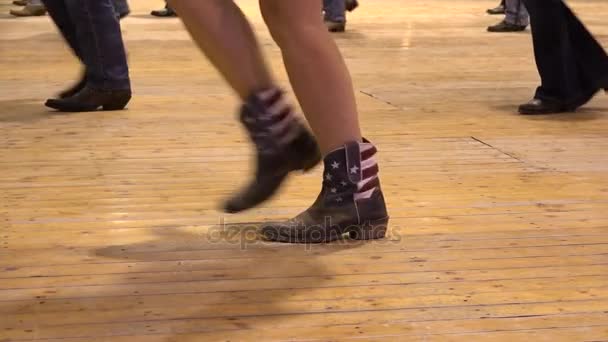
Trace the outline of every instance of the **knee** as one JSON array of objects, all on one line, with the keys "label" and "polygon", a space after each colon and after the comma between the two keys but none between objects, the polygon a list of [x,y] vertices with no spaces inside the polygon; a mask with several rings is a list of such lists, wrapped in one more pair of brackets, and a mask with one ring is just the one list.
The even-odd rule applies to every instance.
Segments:
[{"label": "knee", "polygon": [[316,35],[319,29],[323,29],[320,13],[316,21],[294,15],[293,10],[288,7],[291,1],[280,0],[276,1],[268,0],[264,0],[260,2],[260,8],[265,22],[274,40],[281,49],[285,48],[289,44],[296,44],[304,38],[311,35]]},{"label": "knee", "polygon": [[260,8],[262,16],[273,38],[277,44],[281,45],[281,42],[285,40],[284,36],[286,35],[284,28],[286,29],[286,24],[281,14],[281,6],[278,2],[272,1],[260,1]]}]

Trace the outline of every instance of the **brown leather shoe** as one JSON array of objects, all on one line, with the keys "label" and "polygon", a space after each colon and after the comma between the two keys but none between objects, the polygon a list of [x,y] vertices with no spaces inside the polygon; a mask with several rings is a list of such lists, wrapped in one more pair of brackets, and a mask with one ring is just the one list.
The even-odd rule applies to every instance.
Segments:
[{"label": "brown leather shoe", "polygon": [[16,10],[10,10],[10,14],[17,17],[41,16],[45,15],[46,14],[46,10],[45,6],[41,5],[37,5],[33,6],[28,5],[23,8],[24,9]]},{"label": "brown leather shoe", "polygon": [[512,32],[518,32],[525,31],[527,26],[523,25],[518,25],[506,22],[505,19],[497,24],[492,26],[489,26],[487,29],[488,32],[497,32],[501,33]]},{"label": "brown leather shoe", "polygon": [[501,4],[501,5],[491,9],[488,9],[486,12],[491,15],[498,15],[505,14],[505,6]]},{"label": "brown leather shoe", "polygon": [[329,32],[344,32],[345,30],[346,23],[344,22],[338,22],[326,20],[324,22]]},{"label": "brown leather shoe", "polygon": [[12,2],[14,5],[19,6],[26,6],[27,4],[27,0],[16,0]]}]

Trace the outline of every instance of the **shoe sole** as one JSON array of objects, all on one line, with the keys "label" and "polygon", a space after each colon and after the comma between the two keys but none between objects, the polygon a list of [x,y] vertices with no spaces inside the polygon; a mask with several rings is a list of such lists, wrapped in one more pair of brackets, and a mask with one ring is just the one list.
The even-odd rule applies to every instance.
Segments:
[{"label": "shoe sole", "polygon": [[17,12],[10,11],[9,13],[14,16],[17,17],[27,17],[38,16],[42,16],[46,15],[46,11],[40,12],[21,13]]},{"label": "shoe sole", "polygon": [[505,30],[495,29],[488,28],[487,30],[488,32],[497,33],[505,33],[518,32],[522,32],[526,31],[526,27],[522,28]]},{"label": "shoe sole", "polygon": [[104,111],[116,111],[125,109],[126,106],[130,100],[131,99],[127,100],[121,101],[118,102],[100,106],[69,106],[61,105],[57,104],[52,101],[48,100],[44,105],[48,107],[56,110],[62,112],[89,112],[98,111],[99,107]]},{"label": "shoe sole", "polygon": [[524,115],[542,115],[557,114],[569,112],[574,112],[575,110],[576,109],[562,108],[553,111],[541,110],[532,110],[520,109],[522,108],[518,109],[519,114]]},{"label": "shoe sole", "polygon": [[279,232],[281,229],[267,228],[262,228],[261,235],[264,240],[273,242],[286,243],[294,243],[301,244],[305,243],[312,244],[329,243],[334,241],[343,239],[346,235],[351,240],[367,241],[381,239],[385,238],[388,226],[389,218],[387,217],[382,219],[365,221],[363,224],[355,225],[350,225],[346,227],[339,226],[335,226],[327,230],[333,232],[325,236],[321,236],[317,239],[313,238],[303,238],[278,235],[274,236],[274,232]]}]

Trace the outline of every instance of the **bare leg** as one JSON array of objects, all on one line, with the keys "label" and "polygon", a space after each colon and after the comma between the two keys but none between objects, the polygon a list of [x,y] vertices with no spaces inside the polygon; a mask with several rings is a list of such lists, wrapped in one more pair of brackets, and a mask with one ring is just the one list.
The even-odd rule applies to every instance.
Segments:
[{"label": "bare leg", "polygon": [[[329,242],[347,234],[352,238],[364,240],[383,238],[386,234],[388,215],[378,176],[379,169],[375,159],[376,149],[369,141],[362,142],[352,84],[344,62],[335,44],[331,39],[320,18],[321,0],[260,0],[265,20],[282,51],[284,60],[292,85],[325,154],[322,191],[311,207],[293,220],[265,225],[261,230],[266,239],[287,242]],[[224,0],[172,0],[172,4],[201,48],[239,94],[244,102],[241,112],[241,119],[257,148],[257,168],[253,182],[226,203],[225,211],[236,212],[250,208],[269,198],[292,170],[308,170],[319,161],[317,145],[306,129],[298,123],[284,97],[271,80],[250,27],[234,3]]]},{"label": "bare leg", "polygon": [[318,13],[321,0],[260,0],[262,12],[274,38],[281,48],[284,60],[292,85],[324,153],[323,183],[320,194],[310,208],[293,219],[282,222],[265,224],[261,229],[262,235],[268,240],[294,243],[327,242],[342,238],[346,233],[351,238],[362,240],[378,239],[385,237],[389,218],[378,175],[379,169],[375,156],[376,148],[368,141],[362,141],[353,89],[349,74],[340,53],[324,26]]},{"label": "bare leg", "polygon": [[271,87],[273,83],[269,72],[265,64],[251,27],[240,10],[232,0],[171,0],[168,4],[177,12],[195,41],[210,61],[219,71],[243,101],[254,92]]},{"label": "bare leg", "polygon": [[348,142],[361,140],[361,136],[355,99],[351,79],[343,59],[338,49],[319,16],[319,9],[322,5],[320,0],[260,0],[263,15],[273,37],[282,50],[283,57],[294,91],[317,138],[322,151],[326,154]]},{"label": "bare leg", "polygon": [[[344,145],[347,141],[361,141],[361,136],[353,90],[349,75],[339,51],[323,24],[318,12],[321,7],[321,0],[261,0],[264,17],[275,39],[282,49],[285,62],[294,89],[324,153]],[[193,37],[205,54],[218,69],[243,100],[256,91],[273,86],[273,81],[261,55],[253,33],[242,13],[232,1],[222,0],[174,0],[169,3],[175,8]]]},{"label": "bare leg", "polygon": [[256,169],[253,180],[224,203],[224,210],[228,212],[238,212],[255,206],[271,197],[281,185],[291,171],[308,170],[320,162],[321,157],[316,140],[305,126],[300,122],[282,91],[275,85],[266,66],[251,27],[238,7],[231,0],[173,0],[169,4],[174,7],[195,40],[203,51],[242,99],[240,118],[257,150]]}]

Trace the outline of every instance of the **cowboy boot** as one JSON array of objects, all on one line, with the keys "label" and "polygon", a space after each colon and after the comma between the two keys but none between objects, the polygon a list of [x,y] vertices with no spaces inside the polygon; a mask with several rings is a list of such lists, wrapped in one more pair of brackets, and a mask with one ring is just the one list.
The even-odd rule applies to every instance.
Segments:
[{"label": "cowboy boot", "polygon": [[86,76],[87,75],[83,74],[77,83],[76,83],[69,88],[59,93],[58,96],[59,99],[63,99],[74,96],[75,95],[79,92],[84,89],[87,83]]},{"label": "cowboy boot", "polygon": [[364,139],[364,143],[352,142],[328,154],[324,159],[324,168],[322,189],[316,200],[310,208],[292,219],[285,222],[267,224],[262,227],[261,232],[264,238],[271,241],[298,243],[322,243],[341,239],[346,233],[351,239],[362,240],[379,239],[385,237],[389,218],[386,207],[378,176],[378,166],[375,160],[376,148],[368,141]]},{"label": "cowboy boot", "polygon": [[130,89],[109,90],[96,89],[86,86],[74,95],[69,97],[54,99],[48,99],[45,104],[47,107],[55,109],[62,112],[83,112],[96,111],[100,106],[103,110],[108,111],[120,110],[124,109],[130,100],[132,95]]},{"label": "cowboy boot", "polygon": [[354,11],[359,5],[358,1],[356,0],[346,0],[345,2],[346,10],[350,12]]},{"label": "cowboy boot", "polygon": [[314,137],[309,131],[295,116],[292,108],[287,104],[284,94],[278,89],[272,89],[252,94],[241,109],[240,118],[257,150],[255,175],[251,182],[224,203],[224,210],[229,213],[236,213],[253,207],[270,198],[279,188],[290,172],[300,170],[306,171],[312,168],[320,162],[321,158],[317,143]]}]

